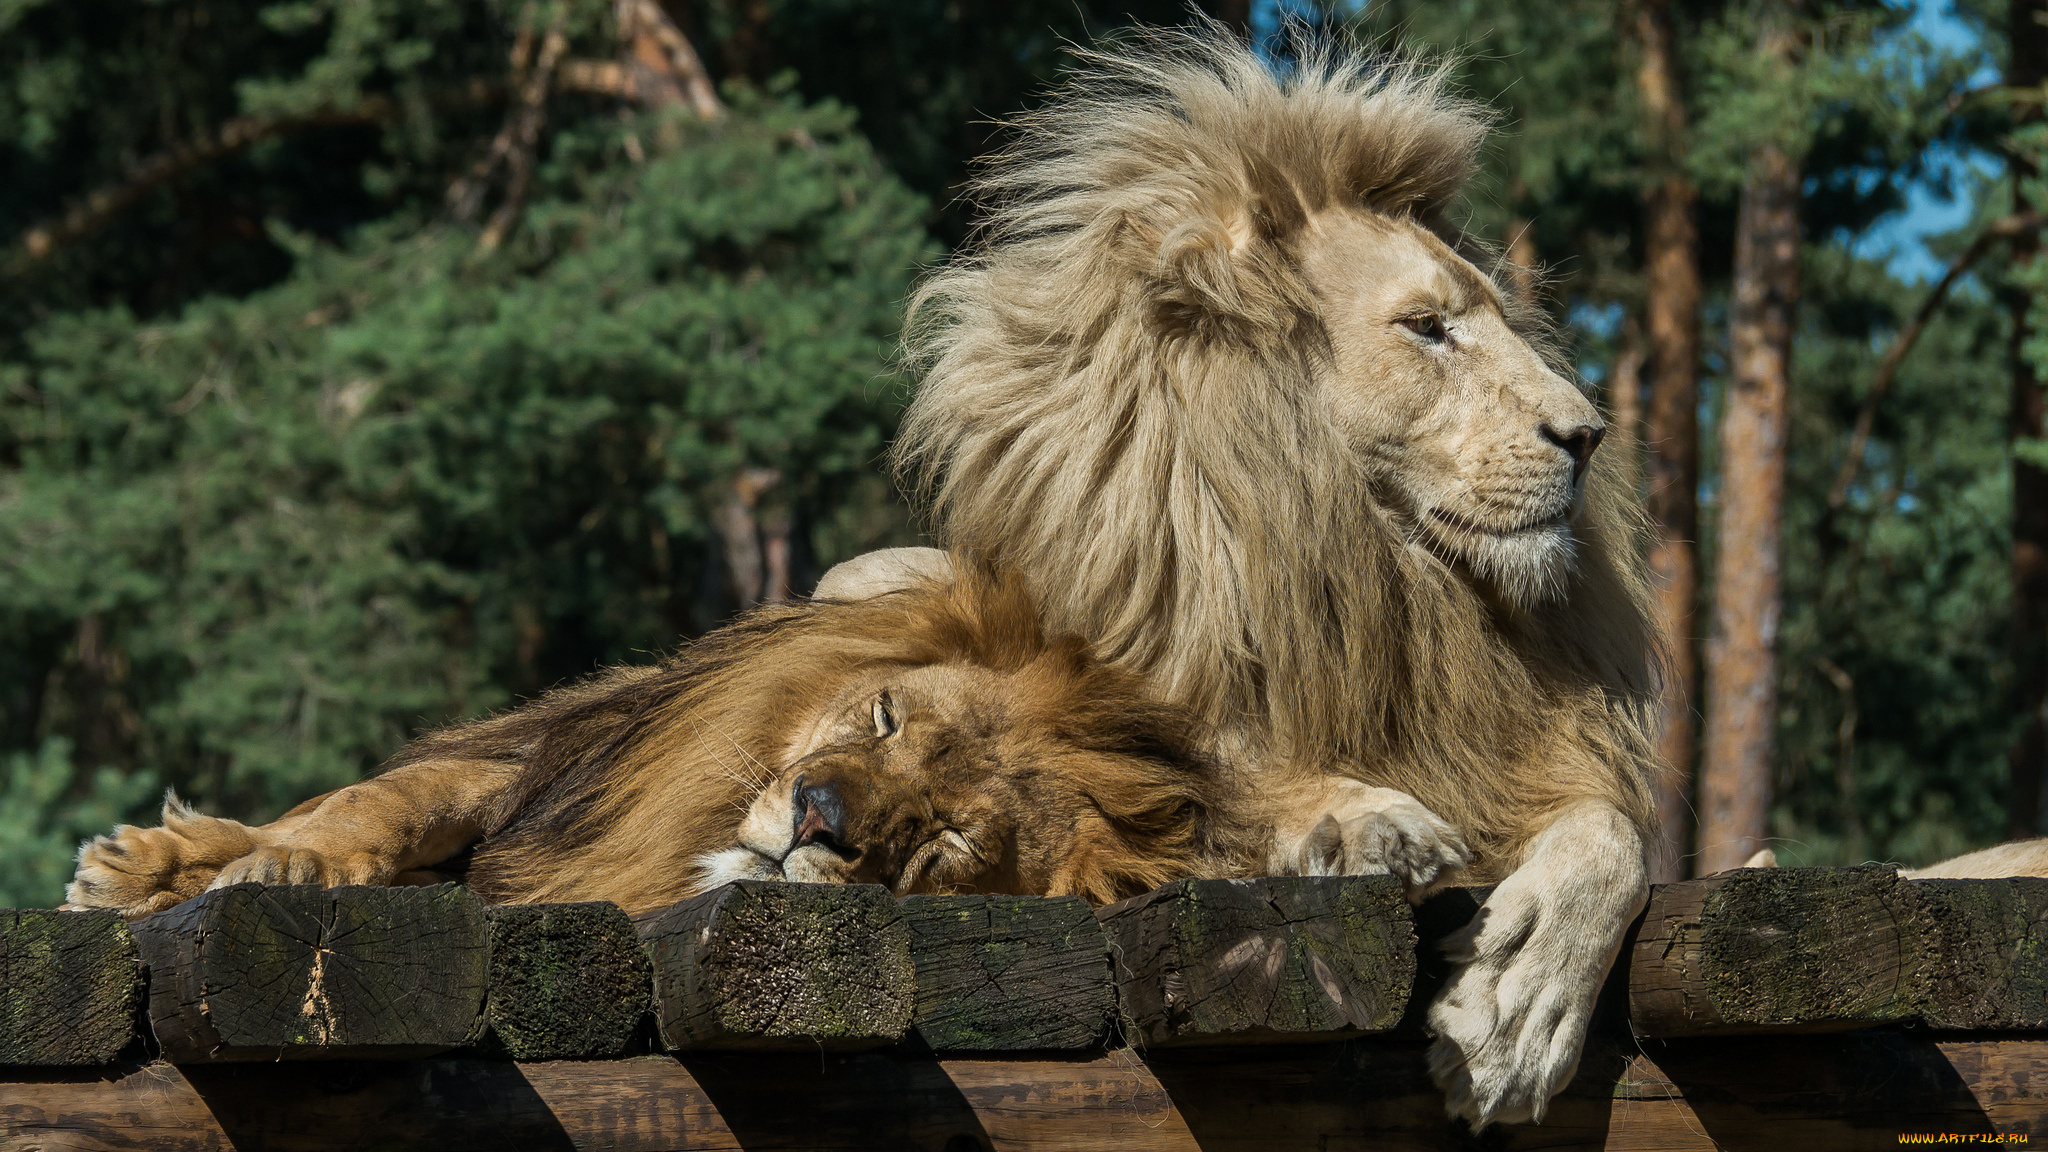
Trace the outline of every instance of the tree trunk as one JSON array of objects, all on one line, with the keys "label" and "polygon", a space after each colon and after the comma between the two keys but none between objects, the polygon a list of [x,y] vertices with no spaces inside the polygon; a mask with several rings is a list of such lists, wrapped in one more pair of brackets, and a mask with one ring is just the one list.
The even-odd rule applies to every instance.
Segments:
[{"label": "tree trunk", "polygon": [[1252,34],[1251,21],[1252,0],[1217,0],[1211,7],[1214,17],[1233,31],[1240,39],[1249,40]]},{"label": "tree trunk", "polygon": [[1642,481],[1643,399],[1643,375],[1645,360],[1642,335],[1635,316],[1624,319],[1619,343],[1604,390],[1611,436],[1620,447],[1622,471],[1632,487],[1640,487]]},{"label": "tree trunk", "polygon": [[[1533,221],[1523,216],[1516,210],[1511,210],[1503,237],[1505,269],[1517,294],[1525,305],[1534,305],[1538,281],[1539,260],[1533,235]],[[1526,185],[1518,179],[1511,184],[1508,194],[1509,204],[1517,210],[1527,196]]]},{"label": "tree trunk", "polygon": [[650,108],[686,104],[705,122],[719,119],[725,110],[693,45],[656,0],[615,0],[614,13],[621,63],[631,95]]},{"label": "tree trunk", "polygon": [[761,497],[781,481],[780,471],[767,468],[748,468],[736,475],[726,502],[712,512],[711,521],[721,540],[730,595],[727,608],[739,612],[765,602],[780,602],[789,599],[788,517],[773,517],[765,534],[757,510]]},{"label": "tree trunk", "polygon": [[1780,560],[1790,354],[1798,287],[1800,180],[1798,164],[1777,145],[1765,144],[1753,152],[1739,207],[1730,325],[1731,372],[1721,430],[1721,502],[1715,573],[1713,635],[1707,651],[1707,715],[1702,769],[1699,873],[1703,875],[1739,866],[1763,845],[1770,800],[1777,678],[1775,645],[1780,617]]},{"label": "tree trunk", "polygon": [[1697,419],[1701,286],[1696,218],[1698,193],[1681,171],[1687,119],[1679,80],[1675,28],[1667,0],[1640,0],[1635,17],[1643,57],[1637,79],[1653,128],[1662,138],[1666,174],[1645,196],[1645,307],[1650,391],[1643,434],[1653,535],[1648,558],[1671,660],[1665,692],[1658,752],[1665,771],[1657,786],[1659,833],[1650,861],[1651,880],[1664,883],[1680,879],[1692,824],[1691,783],[1696,751],[1695,701],[1698,682],[1696,607],[1698,598]]},{"label": "tree trunk", "polygon": [[[2048,754],[2048,605],[2048,471],[2015,457],[2013,461],[2013,546],[2011,572],[2013,590],[2015,683],[2024,724],[2009,757],[2009,837],[2040,835],[2044,760]],[[2023,97],[2014,104],[2019,120],[2037,122],[2044,116],[2038,93],[2048,73],[2048,1],[2012,0],[2009,11],[2011,46],[2006,84]],[[2028,323],[2033,294],[2019,290],[2006,295],[2010,315],[2011,433],[2014,438],[2038,438],[2044,435],[2044,394],[2041,380],[2024,349],[2032,334]],[[2039,233],[2028,231],[2013,239],[2013,272],[2018,273],[2036,260],[2040,247]],[[2024,153],[2010,156],[2015,187],[2015,209],[2024,205],[2020,183],[2039,177],[2037,166]]]}]

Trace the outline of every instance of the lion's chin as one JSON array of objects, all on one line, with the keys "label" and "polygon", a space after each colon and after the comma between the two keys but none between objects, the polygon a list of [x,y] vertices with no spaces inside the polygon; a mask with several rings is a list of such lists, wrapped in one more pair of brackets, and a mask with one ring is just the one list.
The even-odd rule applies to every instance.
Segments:
[{"label": "lion's chin", "polygon": [[780,862],[744,846],[740,846],[707,854],[698,858],[696,863],[699,873],[701,890],[706,891],[740,880],[781,881],[787,879]]},{"label": "lion's chin", "polygon": [[1429,531],[1442,552],[1459,560],[1475,579],[1485,584],[1504,600],[1523,608],[1533,608],[1561,597],[1576,559],[1577,544],[1566,515],[1507,531],[1488,531],[1458,519],[1431,515]]}]

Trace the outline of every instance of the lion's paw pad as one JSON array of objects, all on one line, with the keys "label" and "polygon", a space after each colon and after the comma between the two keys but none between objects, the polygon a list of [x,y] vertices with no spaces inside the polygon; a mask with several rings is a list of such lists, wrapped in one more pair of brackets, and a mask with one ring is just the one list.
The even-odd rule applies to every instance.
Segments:
[{"label": "lion's paw pad", "polygon": [[223,864],[247,853],[252,844],[246,828],[235,822],[202,816],[166,806],[166,827],[150,828],[122,826],[81,846],[75,876],[66,889],[67,904],[77,908],[112,908],[131,920],[159,911],[205,890]]}]

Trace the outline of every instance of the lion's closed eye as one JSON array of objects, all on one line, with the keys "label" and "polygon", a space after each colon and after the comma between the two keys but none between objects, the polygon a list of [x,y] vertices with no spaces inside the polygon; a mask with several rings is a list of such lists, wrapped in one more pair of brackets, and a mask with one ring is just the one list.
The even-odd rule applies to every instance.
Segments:
[{"label": "lion's closed eye", "polygon": [[876,736],[883,738],[892,736],[901,730],[900,707],[892,693],[885,689],[874,701],[872,707],[872,718]]}]

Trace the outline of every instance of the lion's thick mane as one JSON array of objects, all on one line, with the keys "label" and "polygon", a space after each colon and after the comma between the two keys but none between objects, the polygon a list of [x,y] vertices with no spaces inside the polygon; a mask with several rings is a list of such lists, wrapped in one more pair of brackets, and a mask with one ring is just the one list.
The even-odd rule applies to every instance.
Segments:
[{"label": "lion's thick mane", "polygon": [[1215,866],[1216,837],[1230,824],[1230,797],[1206,765],[1199,729],[1183,711],[1148,699],[1136,678],[1094,661],[1078,638],[1048,636],[1022,586],[971,570],[950,585],[913,588],[866,601],[764,606],[653,667],[614,669],[504,715],[431,733],[408,746],[391,766],[430,760],[519,762],[524,768],[467,871],[469,885],[493,903],[609,899],[632,911],[659,907],[693,893],[701,885],[700,858],[731,846],[748,804],[777,769],[774,764],[850,678],[875,670],[959,663],[1003,673],[1020,736],[1032,754],[1006,766],[1013,771],[1073,774],[1113,835],[1087,863],[1098,877],[1085,890],[1129,895]]},{"label": "lion's thick mane", "polygon": [[1045,110],[1018,122],[1018,137],[979,183],[990,214],[979,245],[928,280],[914,300],[909,357],[925,374],[896,448],[898,466],[926,496],[944,543],[1031,574],[1050,629],[1085,634],[1106,658],[1151,676],[1163,695],[1246,742],[1255,761],[1342,771],[1410,793],[1463,829],[1479,854],[1472,876],[1500,875],[1516,865],[1534,819],[1578,798],[1602,797],[1647,828],[1656,647],[1638,562],[1635,500],[1621,476],[1596,458],[1573,526],[1576,560],[1552,594],[1523,604],[1420,545],[1390,510],[1336,430],[1318,384],[1331,339],[1289,244],[1314,214],[1343,205],[1415,220],[1448,237],[1447,213],[1487,132],[1484,114],[1448,93],[1443,70],[1315,48],[1282,76],[1226,36],[1157,32],[1127,47],[1090,55],[1087,70]]}]

